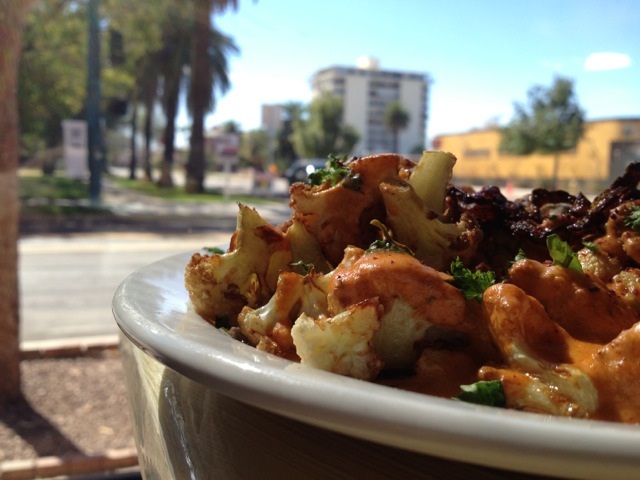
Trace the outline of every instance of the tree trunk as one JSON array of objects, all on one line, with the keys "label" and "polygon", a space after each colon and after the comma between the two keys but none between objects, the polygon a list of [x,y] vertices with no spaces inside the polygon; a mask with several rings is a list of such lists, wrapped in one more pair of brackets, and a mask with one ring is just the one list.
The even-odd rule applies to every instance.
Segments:
[{"label": "tree trunk", "polygon": [[209,45],[210,26],[209,22],[203,20],[209,18],[211,7],[208,1],[195,2],[194,27],[192,35],[192,43],[191,96],[194,100],[191,105],[192,121],[189,156],[187,166],[187,177],[185,186],[187,193],[202,193],[204,189],[205,158],[204,145],[204,119],[207,106],[210,100],[212,89],[211,81],[208,72],[209,68],[207,52]]},{"label": "tree trunk", "polygon": [[158,181],[158,186],[165,188],[169,188],[173,187],[172,173],[175,147],[175,122],[177,113],[178,95],[176,92],[175,99],[171,99],[167,108],[166,111],[167,122],[164,133],[164,151],[160,177]]},{"label": "tree trunk", "polygon": [[19,333],[18,246],[19,227],[18,179],[17,175],[19,152],[18,112],[16,96],[19,58],[21,49],[21,31],[23,20],[32,1],[18,0],[8,0],[0,10],[0,36],[2,43],[0,50],[0,125],[0,253],[0,331],[0,363],[2,370],[0,377],[0,406],[11,400],[18,399],[21,395]]},{"label": "tree trunk", "polygon": [[[153,95],[146,95],[145,102],[144,133],[144,145],[143,164],[146,180],[152,182],[153,178],[151,160],[151,147],[153,119],[153,110],[155,98],[155,94]],[[153,82],[153,90],[155,93],[155,82]]]},{"label": "tree trunk", "polygon": [[129,178],[134,181],[137,177],[137,169],[138,165],[137,156],[137,116],[138,109],[137,94],[134,93],[132,101],[131,133],[130,144],[131,153],[130,160],[130,169]]}]

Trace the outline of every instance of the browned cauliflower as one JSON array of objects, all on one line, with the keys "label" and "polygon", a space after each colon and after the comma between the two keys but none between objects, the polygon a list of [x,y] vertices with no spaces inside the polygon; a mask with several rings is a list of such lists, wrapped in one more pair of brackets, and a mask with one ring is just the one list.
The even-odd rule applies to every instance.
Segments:
[{"label": "browned cauliflower", "polygon": [[185,271],[185,285],[194,308],[196,312],[209,322],[235,325],[238,314],[245,305],[256,307],[265,303],[270,299],[275,289],[279,273],[291,269],[292,255],[289,243],[284,234],[265,221],[253,208],[240,204],[236,231],[233,237],[228,251],[223,254],[204,255],[197,253],[193,255]]}]

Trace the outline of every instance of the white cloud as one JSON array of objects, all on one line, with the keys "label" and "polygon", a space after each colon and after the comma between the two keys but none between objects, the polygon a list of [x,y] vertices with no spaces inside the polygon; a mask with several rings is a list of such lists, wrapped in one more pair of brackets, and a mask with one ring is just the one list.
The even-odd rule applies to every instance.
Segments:
[{"label": "white cloud", "polygon": [[584,67],[585,71],[595,71],[612,70],[626,68],[631,65],[631,59],[629,55],[622,53],[606,52],[592,53],[587,57],[584,63]]}]

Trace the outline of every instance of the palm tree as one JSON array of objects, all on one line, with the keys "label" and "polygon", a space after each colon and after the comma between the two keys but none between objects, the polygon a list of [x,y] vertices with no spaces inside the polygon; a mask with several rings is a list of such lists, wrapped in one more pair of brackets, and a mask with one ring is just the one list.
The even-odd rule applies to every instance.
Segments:
[{"label": "palm tree", "polygon": [[141,94],[141,101],[144,111],[143,129],[144,133],[144,144],[143,157],[142,161],[146,180],[153,181],[152,167],[151,162],[151,147],[153,124],[153,116],[155,103],[157,99],[158,89],[158,82],[160,73],[157,67],[157,52],[153,52],[145,57],[139,74],[138,83]]},{"label": "palm tree", "polygon": [[283,162],[285,167],[291,166],[298,156],[292,141],[292,137],[294,130],[294,124],[300,120],[305,110],[305,106],[300,102],[291,101],[282,106],[282,111],[283,117],[281,126],[277,133],[276,140],[276,155],[279,160]]},{"label": "palm tree", "polygon": [[216,29],[211,24],[212,10],[223,10],[228,6],[237,7],[237,2],[233,1],[211,0],[192,0],[194,5],[193,14],[194,23],[191,40],[191,69],[190,86],[188,96],[188,108],[192,118],[189,156],[187,164],[187,175],[186,190],[191,193],[201,193],[204,188],[205,154],[204,147],[204,116],[215,107],[215,89],[224,94],[230,86],[227,58],[229,53],[236,53],[238,49],[233,40]]},{"label": "palm tree", "polygon": [[0,51],[0,126],[0,213],[0,300],[0,363],[2,370],[0,377],[0,407],[9,401],[21,398],[19,332],[18,254],[17,250],[19,218],[18,183],[17,173],[19,152],[18,109],[16,96],[19,59],[21,48],[22,26],[32,2],[23,0],[9,0],[4,2],[0,14],[0,37],[3,45]]},{"label": "palm tree", "polygon": [[392,152],[398,153],[399,145],[399,132],[407,127],[410,120],[409,113],[404,108],[400,101],[393,101],[387,105],[384,115],[384,119],[385,127],[392,132]]},{"label": "palm tree", "polygon": [[168,8],[167,18],[162,28],[162,47],[159,53],[159,64],[162,87],[162,96],[161,101],[166,121],[163,138],[164,142],[164,149],[161,174],[157,184],[162,187],[173,187],[172,172],[175,148],[176,120],[178,110],[180,94],[180,88],[183,82],[184,68],[188,65],[190,32],[192,24],[189,15],[188,3],[181,4],[175,3]]}]

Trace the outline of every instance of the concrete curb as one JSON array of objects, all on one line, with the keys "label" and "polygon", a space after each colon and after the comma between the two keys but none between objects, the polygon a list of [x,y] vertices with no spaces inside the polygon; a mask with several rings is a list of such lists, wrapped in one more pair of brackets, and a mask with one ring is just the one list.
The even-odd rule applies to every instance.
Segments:
[{"label": "concrete curb", "polygon": [[42,358],[56,358],[80,356],[105,350],[118,348],[119,344],[119,337],[116,333],[112,335],[107,335],[77,338],[22,342],[20,346],[22,360],[26,360]]},{"label": "concrete curb", "polygon": [[37,478],[66,477],[81,475],[94,474],[101,472],[109,472],[138,466],[138,455],[135,449],[108,450],[104,455],[63,457],[42,457],[37,459],[4,461],[0,465],[0,480],[24,480]]}]

